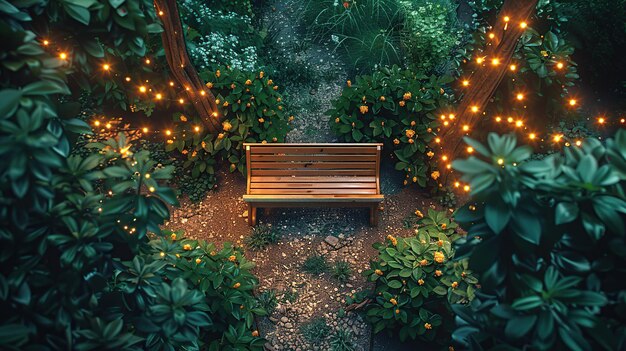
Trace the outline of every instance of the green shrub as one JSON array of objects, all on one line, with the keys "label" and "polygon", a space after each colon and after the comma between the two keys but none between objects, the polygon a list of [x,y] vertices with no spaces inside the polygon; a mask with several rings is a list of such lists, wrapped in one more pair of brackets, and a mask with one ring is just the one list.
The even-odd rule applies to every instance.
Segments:
[{"label": "green shrub", "polygon": [[300,332],[307,341],[312,344],[318,344],[322,341],[327,338],[331,330],[326,321],[323,317],[319,317],[312,320],[305,324],[300,327]]},{"label": "green shrub", "polygon": [[328,270],[328,264],[325,257],[321,255],[315,255],[317,254],[307,257],[302,266],[302,270],[307,273],[314,275],[320,275]]},{"label": "green shrub", "polygon": [[354,335],[350,329],[344,328],[340,328],[333,333],[330,337],[330,341],[331,351],[355,351],[357,348]]},{"label": "green shrub", "polygon": [[278,304],[277,296],[276,295],[276,291],[272,289],[264,291],[257,296],[257,299],[261,308],[262,308],[266,311],[268,315],[274,312]]},{"label": "green shrub", "polygon": [[515,136],[489,134],[487,147],[469,138],[465,141],[484,157],[454,161],[453,166],[471,186],[471,200],[454,215],[468,233],[467,238],[459,240],[459,254],[469,258],[470,267],[481,275],[481,288],[471,305],[453,307],[460,321],[452,338],[464,347],[477,350],[497,347],[511,349],[562,350],[623,349],[625,340],[626,304],[623,287],[626,250],[624,222],[626,211],[626,131],[620,130],[613,139],[608,139],[604,144],[593,138],[586,139],[581,146],[565,147],[562,153],[548,156],[540,160],[530,161],[532,150],[529,146],[516,147]]},{"label": "green shrub", "polygon": [[332,266],[330,270],[331,272],[331,276],[335,279],[342,283],[344,283],[348,281],[352,272],[350,264],[346,261],[336,261]]},{"label": "green shrub", "polygon": [[341,96],[333,102],[333,108],[327,112],[331,117],[331,128],[343,142],[381,142],[385,144],[385,150],[392,150],[397,161],[395,169],[406,173],[405,185],[411,181],[425,187],[430,178],[436,181],[439,176],[431,164],[434,154],[428,145],[434,142],[439,125],[435,112],[447,105],[451,98],[442,87],[451,81],[451,77],[429,77],[394,66],[390,69],[384,68],[375,72],[370,76],[358,76],[355,83],[350,83],[342,92]]},{"label": "green shrub", "polygon": [[177,150],[184,159],[183,168],[190,169],[192,177],[214,177],[217,159],[230,163],[230,172],[237,170],[243,174],[245,170],[245,153],[243,142],[283,142],[288,129],[288,119],[285,114],[281,95],[277,92],[278,87],[260,71],[258,74],[225,68],[214,71],[204,71],[199,74],[205,80],[215,97],[219,107],[219,118],[223,119],[221,132],[216,135],[203,132],[200,121],[177,113],[173,117],[176,124],[171,137],[167,140],[166,151]]},{"label": "green shrub", "polygon": [[280,234],[278,230],[274,227],[268,224],[260,224],[252,229],[252,234],[244,240],[246,244],[250,249],[257,250],[263,249],[272,244],[277,243],[280,238]]},{"label": "green shrub", "polygon": [[[377,260],[371,261],[370,268],[363,273],[369,280],[377,284],[373,292],[361,292],[346,299],[347,304],[358,303],[369,297],[373,301],[365,306],[366,319],[373,325],[374,334],[385,330],[398,336],[402,340],[418,338],[431,341],[437,339],[441,344],[449,343],[449,331],[453,317],[450,311],[450,304],[466,303],[474,298],[474,293],[477,280],[467,266],[467,261],[452,261],[454,254],[452,242],[456,236],[448,234],[447,230],[455,230],[442,225],[446,222],[438,223],[427,217],[418,222],[423,226],[414,237],[398,238],[388,235],[386,243],[375,243],[373,247],[379,251]],[[439,218],[444,212],[434,212],[432,217]]]}]

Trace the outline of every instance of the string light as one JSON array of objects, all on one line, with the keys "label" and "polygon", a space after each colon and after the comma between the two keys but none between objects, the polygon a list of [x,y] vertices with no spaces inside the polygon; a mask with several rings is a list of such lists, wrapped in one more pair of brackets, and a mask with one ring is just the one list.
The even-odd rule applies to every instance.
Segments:
[{"label": "string light", "polygon": [[466,87],[470,85],[468,84],[470,84],[468,80],[463,80],[462,83],[462,85]]},{"label": "string light", "polygon": [[43,40],[42,44],[45,46],[48,46],[50,42],[47,40]]},{"label": "string light", "polygon": [[512,117],[508,117],[507,120],[508,123],[513,123],[514,119]]},{"label": "string light", "polygon": [[442,158],[443,161],[447,161],[448,159],[449,158],[445,155],[443,155]]},{"label": "string light", "polygon": [[477,113],[479,109],[477,105],[476,107],[475,105],[471,107],[471,111],[475,113]]},{"label": "string light", "polygon": [[516,71],[517,67],[515,64],[511,64],[509,67],[510,70],[512,71]]},{"label": "string light", "polygon": [[522,101],[524,99],[524,95],[522,93],[518,93],[516,96],[516,99],[520,101]]},{"label": "string light", "polygon": [[470,187],[469,185],[465,185],[463,188],[465,192],[469,192],[470,191]]},{"label": "string light", "polygon": [[517,121],[516,122],[516,126],[518,127],[522,127],[523,125],[523,121],[519,120]]},{"label": "string light", "polygon": [[110,65],[105,63],[102,67],[103,67],[103,70],[108,71],[110,70]]},{"label": "string light", "polygon": [[441,139],[440,138],[436,138],[435,141],[438,145],[441,141]]},{"label": "string light", "polygon": [[495,121],[499,123],[500,121],[501,123],[502,118],[500,116],[496,116],[498,117],[495,117]]},{"label": "string light", "polygon": [[581,146],[582,145],[582,141],[578,140],[575,142],[576,146]]},{"label": "string light", "polygon": [[467,152],[469,153],[473,153],[474,150],[473,147],[467,147]]},{"label": "string light", "polygon": [[497,160],[497,162],[499,165],[503,165],[504,164],[504,160],[501,158]]},{"label": "string light", "polygon": [[504,18],[504,22],[509,22],[510,21],[510,17],[509,16],[505,16]]},{"label": "string light", "polygon": [[169,85],[173,87],[174,86],[174,82],[172,80],[171,82],[170,80]]},{"label": "string light", "polygon": [[536,134],[534,133],[530,133],[529,136],[530,139],[533,140],[536,138]]},{"label": "string light", "polygon": [[127,77],[129,76],[125,77],[126,82],[130,82],[131,81],[131,77]]},{"label": "string light", "polygon": [[100,126],[100,121],[96,120],[95,122],[94,120],[94,124],[97,128],[97,126]]},{"label": "string light", "polygon": [[498,58],[494,58],[494,60],[493,58],[491,62],[492,64],[492,65],[496,66],[500,64],[500,60]]},{"label": "string light", "polygon": [[148,128],[147,127],[143,127],[142,129],[143,133],[148,133]]},{"label": "string light", "polygon": [[158,93],[156,95],[156,99],[159,100],[163,99],[162,98],[162,94]]},{"label": "string light", "polygon": [[493,33],[489,33],[489,35],[488,35],[490,39],[494,39],[495,38],[495,34]]},{"label": "string light", "polygon": [[200,95],[205,96],[206,94],[206,93],[203,89],[201,92],[200,90]]},{"label": "string light", "polygon": [[139,89],[139,90],[141,93],[145,93],[147,90],[148,89],[144,86],[140,86]]},{"label": "string light", "polygon": [[554,141],[556,142],[560,142],[563,136],[564,135],[555,135],[553,138]]},{"label": "string light", "polygon": [[194,129],[195,132],[199,132],[200,131],[200,127],[199,126],[195,126]]},{"label": "string light", "polygon": [[483,57],[478,57],[476,60],[476,61],[478,64],[482,64],[483,63],[485,58]]},{"label": "string light", "polygon": [[158,12],[159,16],[163,16],[164,14],[164,12],[162,11],[160,11]]},{"label": "string light", "polygon": [[181,98],[177,101],[181,104],[184,104],[184,100],[185,99]]},{"label": "string light", "polygon": [[62,60],[66,60],[68,56],[67,57],[67,53],[63,52],[62,51],[59,55],[59,58]]},{"label": "string light", "polygon": [[604,124],[606,121],[604,117],[599,117],[598,119],[598,123],[600,124]]},{"label": "string light", "polygon": [[112,127],[111,123],[108,123],[104,126],[108,129],[110,129]]},{"label": "string light", "polygon": [[469,131],[469,125],[465,125],[462,127],[463,131]]},{"label": "string light", "polygon": [[151,61],[148,57],[145,61],[146,64],[150,64],[151,62]]},{"label": "string light", "polygon": [[621,118],[620,121],[620,123],[625,123],[626,121],[626,119],[625,118]]},{"label": "string light", "polygon": [[570,106],[576,106],[577,104],[577,100],[575,99],[570,99],[568,102]]},{"label": "string light", "polygon": [[556,66],[558,70],[559,69],[563,69],[564,68],[564,64],[561,62],[557,62]]},{"label": "string light", "polygon": [[165,133],[168,137],[169,136],[173,133],[169,130],[166,130]]},{"label": "string light", "polygon": [[454,120],[455,119],[455,115],[453,114],[449,114],[448,118],[451,120]]},{"label": "string light", "polygon": [[521,21],[520,26],[522,29],[526,29],[528,25],[527,24],[526,22],[522,22]]}]

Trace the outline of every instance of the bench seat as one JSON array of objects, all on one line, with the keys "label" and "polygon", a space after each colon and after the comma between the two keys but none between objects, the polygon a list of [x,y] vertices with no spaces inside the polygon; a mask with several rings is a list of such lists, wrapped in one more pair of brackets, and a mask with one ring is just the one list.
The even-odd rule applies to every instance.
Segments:
[{"label": "bench seat", "polygon": [[247,194],[242,197],[249,205],[249,225],[256,225],[256,208],[299,207],[364,207],[370,209],[370,224],[377,225],[377,205],[385,199],[380,192],[380,154],[383,144],[268,144],[246,143],[247,171]]}]

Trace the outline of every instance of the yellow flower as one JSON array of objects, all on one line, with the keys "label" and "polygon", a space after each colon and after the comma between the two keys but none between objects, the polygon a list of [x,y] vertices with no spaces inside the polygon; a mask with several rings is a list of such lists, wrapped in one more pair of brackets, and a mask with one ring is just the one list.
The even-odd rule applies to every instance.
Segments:
[{"label": "yellow flower", "polygon": [[440,264],[444,262],[445,258],[444,254],[442,252],[436,251],[434,255],[434,259],[437,263],[441,263]]},{"label": "yellow flower", "polygon": [[199,264],[203,261],[199,258],[198,258],[195,260],[196,264]]},{"label": "yellow flower", "polygon": [[425,266],[428,265],[428,261],[425,259],[423,259],[419,262],[421,266]]},{"label": "yellow flower", "polygon": [[258,337],[259,336],[259,332],[258,330],[254,330],[252,333],[253,338],[254,337]]},{"label": "yellow flower", "polygon": [[290,118],[288,119],[290,122],[294,120],[295,118],[293,115],[288,117]]},{"label": "yellow flower", "polygon": [[349,79],[347,82],[347,86],[350,87],[352,86],[352,83]]},{"label": "yellow flower", "polygon": [[229,256],[228,260],[232,262],[235,262],[236,260],[236,256],[234,255],[230,255],[232,256]]},{"label": "yellow flower", "polygon": [[403,100],[399,102],[399,106],[402,107],[404,107],[406,103],[405,104],[405,100],[404,102]]},{"label": "yellow flower", "polygon": [[401,313],[400,312],[400,309],[396,309],[395,312],[397,314]]},{"label": "yellow flower", "polygon": [[252,83],[253,82],[249,79],[245,81],[245,85],[251,85]]},{"label": "yellow flower", "polygon": [[173,140],[169,139],[167,140],[167,144],[173,144]]},{"label": "yellow flower", "polygon": [[273,88],[273,90],[277,91],[278,90],[278,86],[276,84]]},{"label": "yellow flower", "polygon": [[444,242],[443,243],[443,239],[442,241],[441,239],[437,241],[437,245],[440,247],[442,247]]},{"label": "yellow flower", "polygon": [[408,139],[408,143],[411,144],[415,143],[414,142],[414,139]]},{"label": "yellow flower", "polygon": [[335,123],[340,123],[340,118],[337,117],[335,120]]},{"label": "yellow flower", "polygon": [[416,124],[416,122],[415,121],[411,121],[410,124],[411,126],[415,126]]},{"label": "yellow flower", "polygon": [[184,122],[188,121],[187,117],[183,115],[181,115],[180,118],[181,121]]},{"label": "yellow flower", "polygon": [[229,106],[229,102],[227,101],[226,100],[223,104],[223,107],[228,107]]},{"label": "yellow flower", "polygon": [[235,89],[236,86],[233,82],[230,87],[231,89]]},{"label": "yellow flower", "polygon": [[458,282],[454,281],[456,282],[452,282],[451,286],[454,290],[455,289],[458,287]]},{"label": "yellow flower", "polygon": [[396,145],[400,144],[400,140],[396,138],[396,139],[393,140],[393,143]]},{"label": "yellow flower", "polygon": [[441,226],[441,228],[445,230],[447,228],[447,224],[446,223],[442,223]]},{"label": "yellow flower", "polygon": [[439,277],[443,275],[441,274],[443,274],[441,270],[436,270],[435,272],[435,276]]},{"label": "yellow flower", "polygon": [[260,71],[259,76],[259,78],[263,78],[264,76],[264,71]]},{"label": "yellow flower", "polygon": [[213,84],[212,82],[208,82],[207,84],[206,82],[206,87],[210,89],[213,88]]},{"label": "yellow flower", "polygon": [[409,138],[413,138],[411,137],[415,136],[415,131],[411,129],[407,129],[405,132],[405,135]]},{"label": "yellow flower", "polygon": [[234,288],[236,289],[240,287],[242,285],[238,282],[234,284],[233,287]]},{"label": "yellow flower", "polygon": [[394,236],[390,235],[388,235],[387,238],[392,244],[392,245],[396,246],[397,244],[397,240]]},{"label": "yellow flower", "polygon": [[434,155],[435,154],[431,151],[429,151],[426,155],[430,158],[432,158]]},{"label": "yellow flower", "polygon": [[425,217],[424,216],[423,213],[419,210],[416,210],[415,212],[416,216],[417,216],[421,218]]},{"label": "yellow flower", "polygon": [[382,276],[383,274],[383,273],[380,269],[376,269],[375,272],[376,275]]},{"label": "yellow flower", "polygon": [[385,102],[386,100],[385,96],[380,96],[379,100],[382,102]]},{"label": "yellow flower", "polygon": [[393,298],[391,298],[390,301],[392,304],[393,305],[397,305],[397,300]]},{"label": "yellow flower", "polygon": [[417,182],[418,178],[414,176],[412,179],[412,180],[414,183]]},{"label": "yellow flower", "polygon": [[177,236],[175,233],[172,233],[170,237],[172,241],[176,240]]},{"label": "yellow flower", "polygon": [[423,279],[419,279],[418,282],[418,283],[420,286],[424,284],[424,280]]},{"label": "yellow flower", "polygon": [[369,110],[369,107],[366,105],[361,105],[359,108],[359,109],[362,114],[366,114]]},{"label": "yellow flower", "polygon": [[260,123],[264,123],[265,119],[264,121],[264,118],[259,118],[258,121]]},{"label": "yellow flower", "polygon": [[224,133],[219,133],[217,137],[219,139],[223,139],[225,135]]},{"label": "yellow flower", "polygon": [[267,83],[269,85],[273,85],[273,80],[271,79],[269,79]]},{"label": "yellow flower", "polygon": [[429,323],[425,323],[424,325],[425,329],[430,330],[432,329],[432,325]]},{"label": "yellow flower", "polygon": [[228,121],[226,121],[222,123],[223,127],[223,130],[226,131],[230,131],[232,128],[232,124]]},{"label": "yellow flower", "polygon": [[221,74],[220,70],[217,70],[216,73],[216,77],[218,77],[219,78]]},{"label": "yellow flower", "polygon": [[435,180],[436,180],[440,177],[440,173],[439,171],[435,171],[431,173],[431,178]]},{"label": "yellow flower", "polygon": [[410,100],[412,96],[412,93],[410,92],[406,92],[405,94],[404,92],[403,99],[406,100]]},{"label": "yellow flower", "polygon": [[185,244],[183,247],[184,250],[187,251],[191,250],[192,249],[190,245],[189,244]]}]

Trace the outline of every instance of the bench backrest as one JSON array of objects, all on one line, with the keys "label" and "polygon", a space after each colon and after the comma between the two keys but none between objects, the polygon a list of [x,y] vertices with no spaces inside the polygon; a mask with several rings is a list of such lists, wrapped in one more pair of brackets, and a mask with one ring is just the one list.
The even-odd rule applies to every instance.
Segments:
[{"label": "bench backrest", "polygon": [[373,143],[363,144],[332,143],[326,144],[275,144],[245,143],[247,162],[247,195],[322,195],[326,194],[341,195],[355,195],[380,194],[380,157],[382,145]]}]

